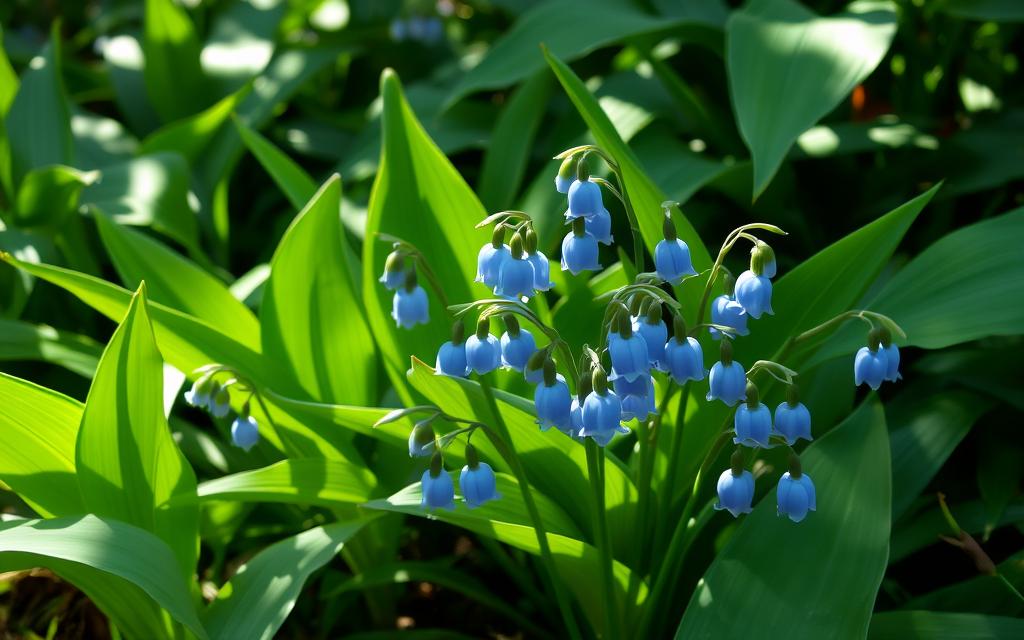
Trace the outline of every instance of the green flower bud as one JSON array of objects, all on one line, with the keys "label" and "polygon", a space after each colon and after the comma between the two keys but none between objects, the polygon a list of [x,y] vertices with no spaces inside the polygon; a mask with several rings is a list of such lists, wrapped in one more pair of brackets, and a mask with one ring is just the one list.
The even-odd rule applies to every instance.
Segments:
[{"label": "green flower bud", "polygon": [[598,366],[593,369],[592,376],[592,383],[593,391],[602,396],[607,394],[608,390],[608,383],[606,374],[603,368]]},{"label": "green flower bud", "polygon": [[800,400],[799,388],[797,384],[791,382],[787,389],[787,402],[790,406],[794,407],[799,404]]},{"label": "green flower bud", "polygon": [[675,241],[678,237],[677,231],[669,213],[667,211],[663,221],[663,236],[665,240],[671,243]]},{"label": "green flower bud", "polygon": [[578,160],[576,168],[576,179],[581,182],[585,182],[589,180],[591,174],[589,168],[586,158],[587,153],[582,153]]},{"label": "green flower bud", "polygon": [[802,465],[799,456],[795,452],[791,452],[789,459],[789,472],[792,479],[799,479],[802,474]]},{"label": "green flower bud", "polygon": [[646,317],[647,324],[655,325],[660,324],[662,320],[663,314],[662,306],[660,302],[652,301],[652,303],[647,310]]},{"label": "green flower bud", "polygon": [[538,246],[538,236],[532,228],[527,228],[525,233],[524,242],[524,249],[527,255],[532,255],[537,252]]},{"label": "green flower bud", "polygon": [[545,386],[551,386],[555,384],[557,379],[556,367],[554,361],[549,358],[545,360],[543,367],[544,375],[544,382]]},{"label": "green flower bud", "polygon": [[759,399],[759,393],[756,385],[752,382],[748,381],[746,387],[746,401],[748,408],[752,410],[757,408],[760,404]]},{"label": "green flower bud", "polygon": [[720,361],[725,366],[731,365],[733,358],[733,351],[731,345],[731,341],[723,335],[720,346]]},{"label": "green flower bud", "polygon": [[586,229],[585,225],[586,219],[582,217],[578,217],[572,221],[572,231],[575,237],[583,237],[586,233]]},{"label": "green flower bud", "polygon": [[681,345],[685,343],[687,336],[687,329],[685,321],[681,314],[674,314],[673,319],[673,331],[676,341]]},{"label": "green flower bud", "polygon": [[430,467],[430,476],[436,478],[443,472],[443,459],[440,450],[436,450],[431,458]]},{"label": "green flower bud", "polygon": [[512,257],[519,260],[523,259],[523,246],[524,242],[522,237],[519,232],[514,233],[510,242],[510,249]]},{"label": "green flower bud", "polygon": [[465,334],[465,324],[462,318],[457,318],[453,324],[452,331],[452,344],[456,346],[464,342]]},{"label": "green flower bud", "polygon": [[505,225],[502,223],[496,225],[492,233],[491,245],[496,249],[500,249],[504,245],[505,231]]},{"label": "green flower bud", "polygon": [[745,457],[743,448],[738,446],[735,450],[731,457],[731,468],[733,476],[738,477],[743,475],[745,464]]},{"label": "green flower bud", "polygon": [[558,175],[564,179],[571,180],[577,173],[577,155],[573,154],[563,160],[558,171]]},{"label": "green flower bud", "polygon": [[465,457],[467,462],[467,466],[471,469],[475,469],[478,468],[480,463],[478,454],[475,446],[468,442],[465,448]]},{"label": "green flower bud", "polygon": [[490,321],[488,317],[481,315],[478,320],[476,331],[476,335],[480,340],[485,340],[489,334],[490,330]]},{"label": "green flower bud", "polygon": [[411,292],[415,290],[418,285],[418,280],[417,273],[415,267],[410,267],[406,272],[405,280],[404,285],[406,291]]}]

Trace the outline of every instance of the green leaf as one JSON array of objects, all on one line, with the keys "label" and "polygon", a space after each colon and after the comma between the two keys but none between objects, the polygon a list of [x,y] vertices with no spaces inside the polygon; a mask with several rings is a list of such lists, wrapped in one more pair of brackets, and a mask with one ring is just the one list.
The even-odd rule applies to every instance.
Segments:
[{"label": "green leaf", "polygon": [[267,3],[250,1],[231,3],[213,18],[211,31],[200,55],[200,61],[205,72],[219,88],[219,94],[225,94],[236,90],[249,80],[263,71],[273,55],[275,36],[287,3],[280,0],[271,0]]},{"label": "green leaf", "polygon": [[58,330],[46,325],[36,325],[18,320],[0,319],[0,360],[32,360],[48,362],[62,366],[91,380],[103,348],[88,336]]},{"label": "green leaf", "polygon": [[[316,458],[301,458],[284,460],[266,467],[222,477],[202,483],[198,486],[197,493],[199,501],[224,500],[250,502],[275,502],[332,507],[362,503],[369,500],[376,485],[376,478],[368,469],[360,468],[347,461],[328,460]],[[195,496],[182,496],[184,501],[195,501]]]},{"label": "green leaf", "polygon": [[[890,517],[890,460],[885,418],[880,403],[872,396],[841,425],[810,445],[801,456],[804,471],[816,484],[818,509],[799,524],[776,515],[775,493],[773,489],[742,522],[704,576],[691,599],[675,637],[747,638],[754,624],[759,638],[786,638],[863,637],[867,630],[876,594],[887,564]],[[776,473],[760,482],[774,483]]]},{"label": "green leaf", "polygon": [[83,172],[68,166],[54,165],[30,170],[25,175],[19,187],[13,219],[20,226],[39,226],[46,225],[58,227],[77,210],[80,196],[84,187],[96,181],[99,176],[98,171]]},{"label": "green leaf", "polygon": [[145,0],[144,36],[142,45],[145,59],[144,75],[145,87],[151,103],[163,121],[168,122],[189,116],[205,106],[206,80],[200,64],[200,44],[195,28],[185,10],[172,0]]},{"label": "green leaf", "polygon": [[198,509],[195,505],[163,509],[161,505],[175,495],[195,494],[196,478],[171,437],[163,409],[163,362],[156,345],[146,306],[145,285],[135,295],[124,319],[111,339],[97,369],[83,412],[76,453],[76,468],[83,501],[90,512],[138,526],[157,535],[174,550],[181,574],[190,578],[195,571],[197,558]]},{"label": "green leaf", "polygon": [[[482,285],[472,286],[478,250],[488,239],[487,231],[475,229],[474,225],[486,216],[485,210],[458,172],[428,136],[405,100],[398,78],[392,71],[385,71],[381,78],[384,140],[381,163],[371,194],[363,250],[362,286],[368,321],[392,381],[400,396],[408,398],[410,393],[404,375],[410,354],[433,360],[435,347],[447,340],[451,330],[444,301],[437,299],[436,291],[429,290],[431,323],[408,330],[398,329],[390,315],[393,295],[377,281],[390,248],[375,237],[378,232],[391,234],[416,244],[439,279],[449,300],[453,302],[477,299],[485,290]],[[420,281],[426,288],[427,280],[420,269]]]},{"label": "green leaf", "polygon": [[859,0],[850,4],[844,13],[822,18],[792,0],[754,0],[740,10],[733,13],[727,24],[727,63],[732,103],[741,134],[751,152],[754,163],[754,198],[763,192],[797,137],[834,109],[836,105],[874,70],[888,49],[896,30],[896,15],[892,3],[869,0]]},{"label": "green leaf", "polygon": [[158,152],[128,159],[116,164],[104,166],[100,172],[100,180],[85,189],[81,197],[82,204],[101,210],[122,225],[148,225],[193,251],[197,251],[198,229],[196,217],[188,203],[189,183],[189,166],[181,154],[170,152]]},{"label": "green leaf", "polygon": [[260,325],[254,314],[231,294],[224,284],[204,270],[161,243],[112,221],[101,213],[94,216],[102,241],[124,285],[129,288],[137,288],[142,281],[146,282],[147,292],[152,300],[194,316],[252,349],[258,349],[260,344]]},{"label": "green leaf", "polygon": [[970,430],[977,419],[993,406],[994,402],[990,399],[970,391],[953,389],[932,395],[922,385],[903,392],[897,399],[886,406],[887,421],[891,428],[890,442],[893,465],[893,520],[904,514],[929,483]]},{"label": "green leaf", "polygon": [[540,123],[546,112],[551,88],[548,74],[541,72],[532,76],[517,89],[499,115],[495,123],[491,138],[484,155],[478,190],[481,200],[489,210],[510,209],[524,176],[526,166],[534,147],[534,139]]},{"label": "green leaf", "polygon": [[317,186],[304,169],[260,134],[235,117],[234,124],[243,142],[282,191],[296,210],[301,210],[317,191]]},{"label": "green leaf", "polygon": [[10,146],[14,183],[19,183],[30,170],[48,165],[73,165],[73,144],[68,106],[61,77],[60,57],[61,45],[60,22],[55,20],[51,32],[51,39],[40,55],[33,57],[21,79],[21,84],[6,115],[6,131]]},{"label": "green leaf", "polygon": [[3,30],[0,26],[0,121],[6,116],[11,105],[19,89],[20,84],[17,75],[12,67],[3,45]]},{"label": "green leaf", "polygon": [[[977,444],[976,465],[977,485],[986,510],[986,523],[982,542],[987,542],[992,532],[999,523],[1005,510],[1015,496],[1019,493],[1024,474],[1020,461],[1024,456],[1024,446],[1016,437],[1016,433],[1010,424],[999,421],[982,430]],[[1018,562],[1016,567],[1024,567],[1024,562]]]},{"label": "green leaf", "polygon": [[1001,615],[1019,615],[1024,609],[1024,604],[1017,593],[1010,589],[1011,585],[1019,591],[1024,585],[1024,551],[1019,551],[998,564],[996,568],[998,575],[979,574],[959,582],[940,587],[903,603],[900,608],[906,610],[952,611],[956,612]]},{"label": "green leaf", "polygon": [[649,16],[623,3],[593,0],[582,10],[578,3],[568,0],[556,0],[539,4],[521,16],[505,34],[495,42],[481,62],[464,75],[453,91],[449,103],[475,91],[498,88],[515,84],[542,69],[544,65],[539,50],[540,45],[547,45],[555,57],[572,60],[597,49],[638,35],[662,32],[718,31],[711,23],[702,18],[668,19]]},{"label": "green leaf", "polygon": [[[593,135],[599,147],[610,155],[618,164],[623,175],[624,189],[636,213],[646,247],[652,255],[657,244],[662,240],[663,216],[661,204],[668,199],[655,185],[641,166],[635,154],[617,133],[608,117],[581,81],[568,66],[549,53],[544,52],[548,63]],[[712,267],[712,260],[700,237],[687,219],[680,215],[673,215],[679,237],[688,245],[695,270],[702,272]],[[680,303],[694,314],[701,292],[696,277],[686,282],[681,288]]]},{"label": "green leaf", "polygon": [[10,487],[38,513],[46,518],[80,513],[84,511],[75,476],[75,443],[83,406],[73,399],[27,381],[0,373],[0,405],[5,408],[0,414],[0,447],[5,453],[0,459],[0,480]]},{"label": "green leaf", "polygon": [[143,135],[153,130],[160,124],[158,116],[147,95],[144,73],[145,64],[143,51],[140,42],[141,35],[136,29],[131,31],[112,34],[107,38],[95,40],[95,45],[108,73],[117,106],[129,128],[138,135]]},{"label": "green leaf", "polygon": [[943,0],[936,3],[936,7],[940,10],[962,18],[983,21],[1008,22],[1024,22],[1024,7],[1015,0]]},{"label": "green leaf", "polygon": [[927,611],[893,611],[876,614],[872,617],[870,629],[867,636],[869,640],[1013,640],[1024,636],[1024,620],[1017,618],[961,613],[942,613]]},{"label": "green leaf", "polygon": [[304,391],[317,400],[350,404],[373,404],[376,399],[376,359],[372,335],[361,312],[355,287],[355,276],[348,271],[350,250],[341,221],[341,180],[336,174],[326,182],[296,217],[274,254],[261,305],[261,321],[263,336],[263,352],[277,363],[289,365],[294,379]]},{"label": "green leaf", "polygon": [[220,591],[217,598],[204,613],[203,618],[210,637],[215,639],[245,638],[267,640],[273,637],[292,609],[310,575],[332,559],[351,538],[363,528],[372,517],[317,527],[278,542],[262,551],[241,567],[232,579]]},{"label": "green leaf", "polygon": [[[238,91],[227,96],[203,111],[184,119],[173,122],[154,132],[141,143],[140,154],[150,154],[163,151],[180,153],[191,166],[198,164],[207,148],[213,141],[217,133],[235,110],[238,105],[249,92],[248,85]],[[158,0],[162,2],[171,0]]]},{"label": "green leaf", "polygon": [[[46,520],[31,520],[0,524],[0,557],[8,568],[12,558],[21,568],[48,567],[59,573],[66,567],[72,568],[72,574],[63,576],[73,581],[77,577],[83,577],[87,583],[80,584],[92,597],[105,596],[96,602],[106,613],[115,614],[116,621],[128,621],[133,613],[124,604],[134,602],[134,592],[118,593],[117,583],[104,582],[100,576],[116,576],[139,588],[199,638],[207,637],[192,604],[188,586],[177,570],[174,554],[160,539],[143,530],[121,522],[92,515]],[[148,637],[155,627],[146,626],[147,633],[138,637]],[[127,629],[143,630],[137,625]]]}]

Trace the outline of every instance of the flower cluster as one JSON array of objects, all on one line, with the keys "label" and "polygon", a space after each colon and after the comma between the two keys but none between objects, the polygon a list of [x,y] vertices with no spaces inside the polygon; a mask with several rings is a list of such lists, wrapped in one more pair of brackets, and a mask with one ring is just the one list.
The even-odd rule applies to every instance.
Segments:
[{"label": "flower cluster", "polygon": [[[431,424],[431,417],[417,423],[411,433],[409,441],[409,451],[411,457],[431,457],[429,469],[424,471],[421,478],[422,507],[454,509],[455,488],[451,476],[443,469],[442,447],[438,446]],[[471,443],[467,443],[465,449],[466,464],[461,471],[459,484],[467,507],[475,508],[500,497],[496,489],[496,477],[490,465],[480,460],[476,449]]]},{"label": "flower cluster", "polygon": [[[214,417],[223,418],[229,414],[231,409],[229,388],[239,383],[236,377],[221,385],[215,378],[222,369],[213,368],[198,378],[188,391],[184,392],[184,399],[191,406],[209,411]],[[233,422],[231,428],[232,444],[248,452],[253,447],[258,444],[260,438],[257,421],[250,414],[248,399]]]},{"label": "flower cluster", "polygon": [[898,348],[892,341],[891,333],[886,327],[870,330],[868,335],[867,346],[860,348],[855,357],[854,366],[855,385],[867,384],[872,390],[877,390],[885,380],[893,382],[901,378],[899,373],[900,353]]}]

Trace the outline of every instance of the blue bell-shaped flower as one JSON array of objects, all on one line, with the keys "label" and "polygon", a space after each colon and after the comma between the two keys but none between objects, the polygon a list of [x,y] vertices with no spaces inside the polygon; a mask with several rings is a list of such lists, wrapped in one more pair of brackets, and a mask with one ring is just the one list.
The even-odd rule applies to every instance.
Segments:
[{"label": "blue bell-shaped flower", "polygon": [[498,283],[500,270],[504,262],[511,257],[511,251],[509,246],[504,244],[504,236],[505,230],[504,225],[499,223],[494,229],[491,242],[484,245],[478,253],[478,266],[475,281],[480,282],[493,289]]},{"label": "blue bell-shaped flower", "polygon": [[466,355],[466,347],[464,338],[465,326],[462,320],[458,318],[453,325],[452,339],[441,346],[436,357],[435,371],[436,375],[446,375],[458,377],[465,377],[468,373],[468,367]]},{"label": "blue bell-shaped flower", "polygon": [[734,428],[736,435],[733,443],[744,446],[769,448],[772,429],[772,417],[770,411],[764,404],[759,402],[759,395],[756,386],[751,382],[747,382],[746,389],[746,401],[739,406],[736,412],[734,420]]},{"label": "blue bell-shaped flower", "polygon": [[888,375],[889,369],[888,359],[886,351],[880,348],[879,339],[879,333],[877,329],[872,329],[869,333],[868,346],[861,347],[855,357],[854,367],[855,385],[867,384],[873,390],[877,390]]},{"label": "blue bell-shaped flower", "polygon": [[468,507],[472,509],[480,506],[489,501],[501,498],[496,489],[496,479],[493,469],[485,462],[480,461],[475,448],[472,444],[467,444],[465,450],[467,463],[463,468],[460,475],[460,489]]},{"label": "blue bell-shaped flower", "polygon": [[656,272],[659,277],[672,284],[678,284],[687,276],[696,275],[687,244],[678,238],[676,230],[670,216],[666,213],[663,225],[663,238],[656,246],[654,255]]},{"label": "blue bell-shaped flower", "polygon": [[514,316],[510,314],[504,317],[507,330],[500,339],[502,365],[522,372],[530,358],[537,350],[535,339],[529,331],[522,329]]},{"label": "blue bell-shaped flower", "polygon": [[260,439],[257,421],[248,414],[248,406],[243,409],[242,415],[237,416],[233,422],[231,428],[231,436],[233,445],[242,449],[247,452],[253,447],[257,445]]},{"label": "blue bell-shaped flower", "polygon": [[[747,326],[747,316],[743,307],[732,297],[735,282],[728,274],[725,278],[725,294],[715,298],[711,306],[711,320],[713,324],[731,327],[735,336],[745,336],[750,334]],[[708,330],[714,339],[721,339],[723,333],[713,327]]]},{"label": "blue bell-shaped flower", "polygon": [[392,317],[400,328],[410,329],[419,324],[427,324],[429,320],[429,304],[426,293],[422,287],[418,285],[415,268],[406,271],[406,280],[404,286],[395,291],[393,299]]},{"label": "blue bell-shaped flower", "polygon": [[812,441],[811,418],[809,411],[805,405],[799,401],[799,393],[795,384],[790,384],[787,393],[787,401],[779,404],[775,410],[774,419],[775,432],[785,438],[787,444],[792,445],[800,438]]},{"label": "blue bell-shaped flower", "polygon": [[731,343],[727,340],[723,340],[721,344],[721,359],[713,365],[708,377],[709,381],[709,392],[706,397],[708,401],[718,399],[730,407],[746,398],[746,373],[744,367],[740,363],[733,361]]},{"label": "blue bell-shaped flower", "polygon": [[651,416],[657,414],[653,379],[649,376],[637,378],[634,382],[627,382],[624,377],[614,381],[616,393],[621,398],[622,408],[622,421],[627,422],[635,418],[639,421],[645,421]]},{"label": "blue bell-shaped flower", "polygon": [[702,348],[696,339],[687,336],[686,327],[682,317],[676,314],[673,321],[673,328],[674,334],[667,342],[665,348],[665,369],[676,383],[682,384],[689,380],[699,381],[705,377]]},{"label": "blue bell-shaped flower", "polygon": [[777,507],[779,516],[787,516],[794,522],[801,522],[809,511],[816,511],[816,493],[814,485],[809,476],[801,472],[799,459],[794,453],[790,458],[790,470],[781,476],[777,489]]},{"label": "blue bell-shaped flower", "polygon": [[409,453],[410,457],[432,457],[435,452],[436,438],[432,425],[433,420],[438,416],[434,415],[416,423],[410,433],[408,441]]},{"label": "blue bell-shaped flower", "polygon": [[184,398],[187,404],[193,407],[204,409],[208,408],[212,399],[211,392],[214,383],[211,376],[207,374],[201,377],[195,381],[189,390],[184,393]]},{"label": "blue bell-shaped flower", "polygon": [[887,366],[885,380],[894,382],[902,378],[899,372],[900,356],[899,348],[892,342],[891,332],[887,328],[883,327],[879,330],[880,342],[881,346],[880,351],[884,352],[886,359]]},{"label": "blue bell-shaped flower", "polygon": [[501,264],[497,283],[494,288],[495,295],[511,300],[519,300],[523,298],[531,298],[534,294],[535,275],[533,265],[526,259],[523,250],[523,240],[520,234],[515,233],[510,244],[510,257],[506,258]]},{"label": "blue bell-shaped flower", "polygon": [[525,250],[527,255],[526,259],[530,263],[534,270],[534,289],[538,291],[549,291],[553,285],[550,276],[550,266],[548,258],[538,250],[538,241],[536,233],[532,229],[528,229],[524,239]]},{"label": "blue bell-shaped flower", "polygon": [[571,155],[563,160],[556,175],[555,180],[556,191],[560,193],[566,194],[575,178],[576,174],[576,169],[577,155]]},{"label": "blue bell-shaped flower", "polygon": [[576,171],[576,180],[571,184],[567,193],[568,199],[568,210],[567,217],[571,219],[580,218],[589,218],[596,215],[604,209],[600,187],[597,183],[590,181],[590,174],[586,158],[584,153],[577,162]]},{"label": "blue bell-shaped flower", "polygon": [[611,216],[607,209],[603,208],[594,215],[585,219],[585,229],[595,237],[599,243],[608,246],[614,242],[614,238],[611,232],[612,224]]},{"label": "blue bell-shaped flower", "polygon": [[548,350],[539,350],[530,356],[524,369],[524,377],[527,382],[537,385],[544,381],[544,364],[548,357]]},{"label": "blue bell-shaped flower", "polygon": [[542,431],[548,431],[552,426],[564,432],[571,428],[570,412],[571,408],[571,394],[567,384],[562,376],[556,373],[553,360],[547,359],[544,365],[544,381],[536,387],[534,397],[537,419],[536,421]]},{"label": "blue bell-shaped flower", "polygon": [[650,373],[649,351],[644,338],[633,331],[627,311],[620,311],[616,316],[616,321],[619,338],[609,341],[608,349],[612,365],[611,380],[615,380],[621,377],[631,382],[640,377],[649,377]]},{"label": "blue bell-shaped flower", "polygon": [[454,487],[451,477],[443,468],[440,452],[435,451],[431,460],[430,468],[424,471],[421,480],[421,486],[422,496],[421,507],[440,508],[451,510],[455,509],[454,498]]},{"label": "blue bell-shaped flower", "polygon": [[607,377],[602,369],[595,367],[592,377],[593,391],[586,397],[582,409],[582,418],[583,428],[578,432],[580,436],[592,438],[599,446],[605,446],[610,442],[616,433],[629,433],[628,429],[621,424],[622,414],[622,406],[620,398],[612,391],[608,389]]},{"label": "blue bell-shaped flower", "polygon": [[770,279],[775,277],[777,272],[776,258],[773,249],[766,243],[758,239],[751,251],[751,265],[757,264],[760,268],[760,275]]},{"label": "blue bell-shaped flower", "polygon": [[562,250],[561,267],[563,271],[570,271],[574,276],[584,271],[595,271],[601,269],[598,257],[598,242],[594,235],[585,230],[585,219],[579,218],[573,221],[572,230],[564,238],[562,244]]},{"label": "blue bell-shaped flower", "polygon": [[718,479],[717,487],[718,501],[714,506],[714,510],[728,510],[734,517],[752,512],[752,503],[755,487],[754,479],[751,473],[743,469],[743,455],[741,450],[737,448],[732,457],[732,468],[725,470]]},{"label": "blue bell-shaped flower", "polygon": [[737,278],[735,286],[735,299],[742,306],[745,313],[755,319],[759,319],[763,314],[774,315],[771,304],[772,286],[771,281],[765,276],[758,275],[749,270],[744,272]]},{"label": "blue bell-shaped flower", "polygon": [[379,280],[388,290],[396,290],[404,284],[406,276],[405,273],[405,257],[397,251],[392,251],[387,257],[384,271]]},{"label": "blue bell-shaped flower", "polygon": [[501,358],[501,349],[498,339],[489,333],[490,323],[488,318],[482,316],[478,321],[476,333],[466,340],[466,350],[467,364],[470,370],[478,374],[483,375],[492,371],[500,366]]},{"label": "blue bell-shaped flower", "polygon": [[665,349],[669,331],[662,318],[662,306],[660,302],[654,301],[648,306],[645,314],[631,325],[636,334],[643,338],[648,350],[649,367],[663,371],[667,370]]},{"label": "blue bell-shaped flower", "polygon": [[211,393],[211,398],[209,404],[210,413],[215,417],[220,418],[226,417],[230,411],[230,396],[227,387],[223,387],[216,383],[214,383]]}]

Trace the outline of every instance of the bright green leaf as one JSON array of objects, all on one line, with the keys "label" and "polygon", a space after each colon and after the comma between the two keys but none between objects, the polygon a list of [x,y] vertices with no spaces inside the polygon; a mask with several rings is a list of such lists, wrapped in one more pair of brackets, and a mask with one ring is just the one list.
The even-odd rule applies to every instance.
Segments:
[{"label": "bright green leaf", "polygon": [[243,142],[286,196],[296,210],[301,210],[312,198],[317,190],[317,186],[304,169],[259,133],[236,118],[234,123]]},{"label": "bright green leaf", "polygon": [[[377,480],[369,470],[355,466],[351,462],[313,458],[284,460],[269,466],[222,477],[201,483],[198,487],[197,494],[200,501],[219,500],[253,502],[279,502],[330,507],[364,502],[370,498]],[[184,497],[186,501],[195,499]]]},{"label": "bright green leaf", "polygon": [[[173,122],[156,131],[144,140],[140,149],[140,154],[149,154],[162,151],[177,152],[186,158],[190,165],[195,165],[200,161],[205,149],[211,144],[217,133],[249,92],[248,85],[238,91],[227,96],[203,111],[184,119]],[[171,0],[158,0],[162,2]]]},{"label": "bright green leaf", "polygon": [[103,348],[88,336],[58,330],[46,325],[36,325],[18,320],[0,319],[0,360],[32,360],[48,362],[62,366],[91,380]]},{"label": "bright green leaf", "polygon": [[206,79],[200,64],[200,48],[198,36],[190,18],[184,9],[172,0],[145,0],[145,13],[143,47],[145,63],[144,72],[145,87],[151,103],[164,121],[169,122],[192,115],[206,105]]},{"label": "bright green leaf", "polygon": [[39,226],[46,225],[57,227],[63,224],[67,217],[76,213],[83,188],[97,180],[99,172],[83,172],[68,166],[52,165],[29,170],[25,175],[18,189],[14,220],[21,226]]}]

